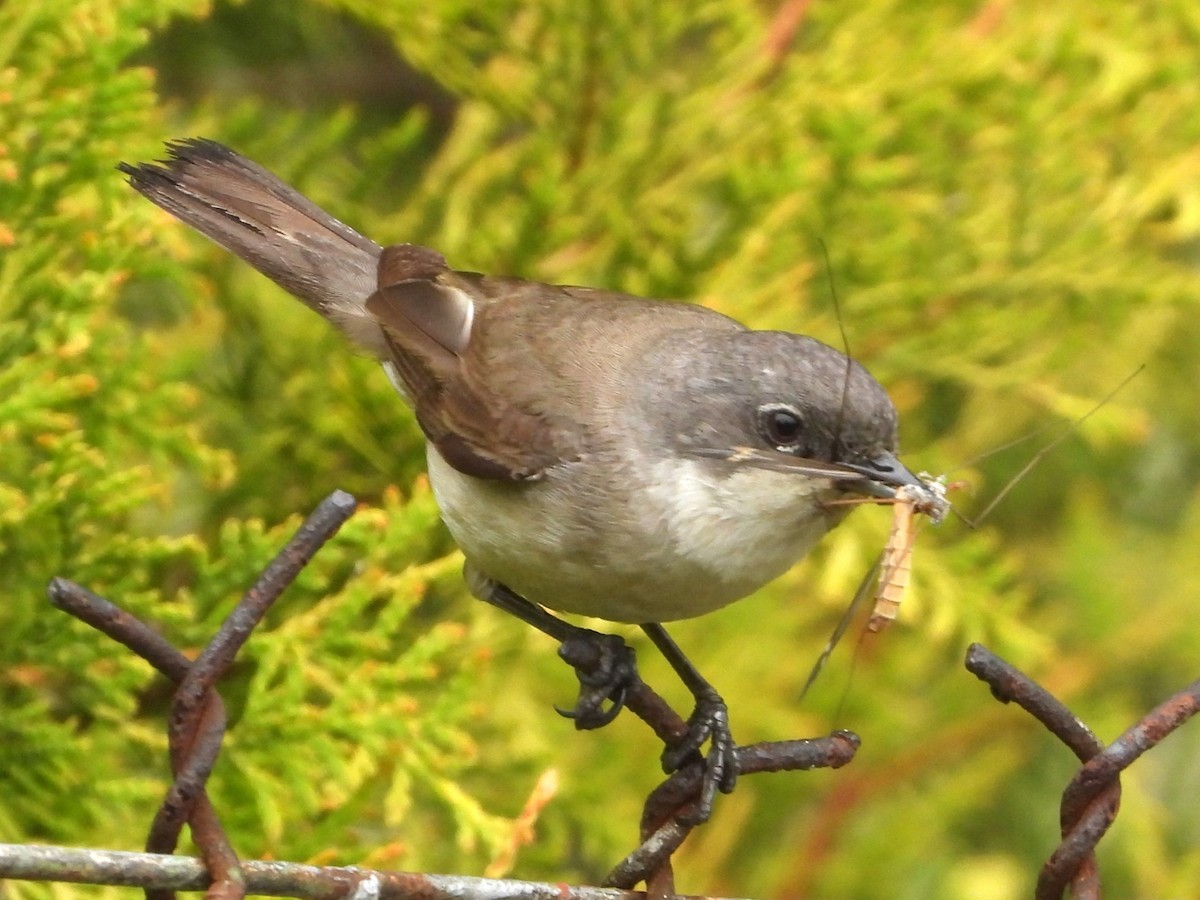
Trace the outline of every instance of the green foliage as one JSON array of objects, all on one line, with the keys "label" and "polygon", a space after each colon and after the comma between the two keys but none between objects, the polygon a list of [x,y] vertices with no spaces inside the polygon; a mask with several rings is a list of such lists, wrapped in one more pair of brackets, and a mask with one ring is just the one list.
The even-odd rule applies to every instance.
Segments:
[{"label": "green foliage", "polygon": [[[153,213],[130,200],[112,165],[147,139],[155,103],[150,69],[124,67],[124,61],[172,11],[200,13],[202,4],[63,3],[0,6],[1,131],[0,256],[0,603],[0,834],[4,839],[138,847],[166,785],[165,716],[169,692],[136,657],[49,608],[43,593],[51,575],[66,575],[113,599],[162,630],[181,648],[199,648],[294,529],[296,507],[269,504],[273,526],[250,516],[224,517],[215,501],[237,485],[306,482],[301,496],[326,494],[337,482],[288,448],[297,435],[257,434],[274,454],[270,481],[213,439],[242,417],[231,403],[215,404],[202,379],[182,380],[170,335],[191,329],[165,286],[186,277],[167,249],[147,254],[156,232]],[[379,484],[374,506],[361,512],[305,573],[257,633],[226,684],[235,728],[213,780],[211,791],[243,854],[356,859],[368,848],[388,847],[392,864],[443,869],[478,868],[510,850],[515,834],[511,821],[484,807],[469,785],[479,772],[534,774],[518,754],[503,764],[478,762],[479,718],[471,689],[488,661],[444,608],[444,596],[458,594],[458,560],[448,550],[429,491],[418,486],[406,499]],[[215,334],[178,343],[179,356],[197,364],[194,352]],[[517,813],[522,799],[506,797],[492,808]]]},{"label": "green foliage", "polygon": [[[1141,5],[810,4],[792,45],[776,51],[776,9],[729,0],[700,3],[290,3],[262,0],[202,18],[206,4],[54,0],[0,5],[0,696],[0,836],[134,847],[164,785],[163,695],[142,665],[48,609],[40,595],[52,574],[75,578],[158,623],[181,646],[198,647],[307,508],[337,486],[367,502],[253,638],[227,689],[235,721],[212,787],[242,853],[476,872],[514,846],[511,823],[543,768],[558,766],[563,784],[515,868],[520,877],[594,880],[633,843],[640,798],[658,780],[654,739],[625,715],[599,734],[575,735],[548,708],[569,701],[571,682],[549,645],[465,598],[423,480],[420,435],[373,362],[350,355],[324,325],[241,264],[187,234],[124,188],[112,165],[156,156],[161,138],[202,133],[233,144],[375,239],[429,243],[460,267],[700,300],[752,323],[839,341],[829,283],[836,284],[850,345],[897,400],[908,461],[973,484],[956,502],[977,510],[1064,424],[1084,414],[1141,362],[1147,371],[1057,447],[976,532],[952,522],[919,535],[913,589],[893,630],[837,657],[809,702],[793,702],[812,661],[884,537],[886,510],[858,512],[816,555],[758,597],[672,631],[729,698],[739,739],[787,738],[848,726],[865,738],[858,760],[840,772],[747,778],[678,858],[681,888],[745,896],[1023,897],[1055,841],[1057,796],[1073,768],[1068,754],[960,670],[965,644],[980,639],[1033,673],[1108,739],[1197,673],[1192,559],[1200,533],[1196,286],[1200,225],[1199,13],[1191,0]],[[1113,895],[1168,896],[1198,892],[1193,725],[1139,762],[1099,861]],[[380,46],[421,71],[372,81]],[[665,667],[644,652],[646,677],[683,703]],[[983,460],[979,455],[1041,427],[1038,438]],[[156,112],[154,72],[176,93]]]}]

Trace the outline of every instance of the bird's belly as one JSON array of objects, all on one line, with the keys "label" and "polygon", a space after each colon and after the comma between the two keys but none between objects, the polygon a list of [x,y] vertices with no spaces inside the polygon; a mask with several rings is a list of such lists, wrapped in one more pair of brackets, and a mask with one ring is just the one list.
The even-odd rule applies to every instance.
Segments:
[{"label": "bird's belly", "polygon": [[702,615],[743,597],[787,571],[840,517],[817,503],[824,495],[818,484],[803,478],[758,470],[747,480],[734,474],[714,486],[701,469],[704,463],[676,460],[661,465],[649,487],[637,492],[614,491],[567,467],[557,468],[540,481],[516,484],[480,480],[456,472],[431,448],[428,454],[430,480],[444,520],[468,560],[479,571],[536,603],[557,610],[624,622],[662,622]]}]

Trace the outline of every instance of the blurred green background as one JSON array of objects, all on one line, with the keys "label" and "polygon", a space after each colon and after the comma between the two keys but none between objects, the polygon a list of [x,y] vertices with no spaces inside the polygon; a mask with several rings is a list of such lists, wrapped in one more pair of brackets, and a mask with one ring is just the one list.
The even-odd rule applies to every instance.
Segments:
[{"label": "blurred green background", "polygon": [[[565,881],[595,881],[635,843],[639,802],[660,778],[654,739],[629,715],[599,733],[577,734],[549,707],[571,702],[574,681],[548,641],[467,597],[423,477],[420,435],[380,371],[263,278],[159,213],[125,186],[114,165],[161,156],[163,139],[201,134],[237,147],[376,240],[434,245],[458,267],[703,302],[761,328],[790,328],[839,345],[832,282],[852,351],[889,389],[901,413],[903,453],[912,466],[971,483],[955,500],[966,515],[981,508],[1033,455],[1143,363],[1146,371],[1056,447],[977,530],[953,520],[918,535],[913,588],[891,631],[841,648],[812,695],[797,703],[799,687],[888,530],[887,509],[859,511],[808,560],[760,595],[672,631],[727,697],[742,742],[857,730],[864,747],[845,770],[746,778],[677,857],[680,890],[744,896],[867,898],[1025,897],[1057,839],[1058,796],[1075,769],[1070,753],[961,669],[967,643],[982,640],[1055,691],[1107,741],[1200,671],[1195,565],[1200,538],[1197,290],[1200,260],[1200,7],[1192,0],[1122,4],[908,3],[391,0],[212,4],[198,0],[9,0],[0,18],[0,839],[137,849],[167,781],[162,721],[170,693],[135,659],[47,606],[43,588],[53,574],[74,578],[157,623],[181,647],[197,649],[303,514],[336,486],[354,492],[364,506],[253,638],[225,688],[235,721],[211,789],[243,855]],[[1186,726],[1126,774],[1121,812],[1098,857],[1110,897],[1200,896],[1200,726]],[[686,696],[650,651],[643,673],[683,707]],[[10,882],[9,897],[47,896],[50,890]]]}]

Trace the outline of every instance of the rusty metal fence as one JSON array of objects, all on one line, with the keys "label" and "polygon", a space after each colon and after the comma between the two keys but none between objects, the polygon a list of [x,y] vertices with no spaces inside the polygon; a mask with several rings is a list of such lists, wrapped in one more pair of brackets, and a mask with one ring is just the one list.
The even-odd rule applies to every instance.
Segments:
[{"label": "rusty metal fence", "polygon": [[[248,894],[334,900],[458,900],[520,897],[580,900],[675,896],[671,858],[694,826],[686,824],[700,794],[703,767],[699,761],[667,777],[646,799],[640,826],[642,843],[612,869],[602,887],[582,886],[240,860],[205,789],[226,733],[226,716],[217,686],[239,651],[276,599],[354,511],[355,499],[339,490],[322,502],[257,579],[198,656],[191,660],[142,621],[77,584],[56,577],[49,586],[50,602],[136,653],[177,686],[166,723],[173,780],[151,824],[145,854],[0,843],[0,878],[141,887],[149,900],[173,900],[176,890],[204,890],[211,900],[238,900]],[[1062,840],[1040,871],[1036,893],[1038,900],[1062,897],[1067,890],[1080,899],[1100,897],[1100,878],[1093,849],[1117,816],[1122,771],[1200,709],[1200,679],[1173,695],[1106,746],[1063,705],[1033,681],[977,643],[967,650],[966,668],[990,686],[995,698],[1020,705],[1060,740],[1084,763],[1063,792],[1060,808]],[[752,744],[736,749],[740,775],[841,766],[853,760],[860,739],[846,730],[822,738]],[[626,706],[669,745],[688,730],[685,720],[639,678],[626,696]],[[200,860],[173,855],[185,824],[200,852]],[[644,881],[645,895],[630,889]],[[586,676],[587,660],[575,665]]]}]

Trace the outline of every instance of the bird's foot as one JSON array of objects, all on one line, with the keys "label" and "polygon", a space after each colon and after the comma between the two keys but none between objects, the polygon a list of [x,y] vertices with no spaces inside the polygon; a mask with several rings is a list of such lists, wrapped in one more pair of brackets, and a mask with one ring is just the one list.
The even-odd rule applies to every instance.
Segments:
[{"label": "bird's foot", "polygon": [[579,730],[588,730],[601,727],[612,721],[623,708],[628,690],[638,678],[634,651],[620,636],[581,629],[578,633],[562,641],[558,656],[574,668],[580,684],[579,694],[575,706],[570,709],[555,708],[560,715],[572,719]]},{"label": "bird's foot", "polygon": [[[727,704],[712,688],[696,696],[696,705],[687,723],[688,731],[680,740],[666,748],[662,755],[662,766],[669,775],[696,761],[704,765],[700,794],[693,811],[678,817],[681,824],[688,826],[700,825],[711,816],[716,790],[729,794],[734,789],[738,774],[736,747],[731,733]],[[702,756],[700,750],[707,740],[709,745],[708,754]]]}]

